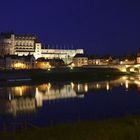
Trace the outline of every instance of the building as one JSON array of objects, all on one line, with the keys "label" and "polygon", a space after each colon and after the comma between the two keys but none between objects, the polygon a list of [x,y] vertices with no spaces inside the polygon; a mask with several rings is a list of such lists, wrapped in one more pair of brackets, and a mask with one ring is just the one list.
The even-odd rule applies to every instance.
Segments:
[{"label": "building", "polygon": [[20,55],[18,56],[27,55],[34,55],[35,52],[38,51],[39,45],[41,45],[38,40],[38,38],[34,35],[17,35],[13,33],[1,33],[0,36],[0,54],[3,55],[11,54],[12,55]]},{"label": "building", "polygon": [[78,54],[74,56],[73,61],[74,66],[79,67],[86,65],[88,65],[88,57],[82,54]]},{"label": "building", "polygon": [[63,61],[67,64],[71,63],[73,61],[73,57],[77,54],[83,54],[84,53],[83,49],[78,49],[74,50],[70,49],[72,50],[60,49],[41,49],[41,57],[42,57],[50,59],[63,59]]},{"label": "building", "polygon": [[47,69],[51,68],[50,61],[49,63],[48,59],[42,58],[38,58],[36,61],[36,68],[41,69]]},{"label": "building", "polygon": [[88,65],[110,65],[119,64],[119,59],[114,59],[110,56],[109,58],[94,58],[96,59],[89,58],[88,61]]},{"label": "building", "polygon": [[140,53],[138,53],[136,59],[136,63],[139,64],[140,64]]},{"label": "building", "polygon": [[88,61],[88,65],[101,65],[101,59],[89,59]]},{"label": "building", "polygon": [[121,59],[120,62],[121,65],[132,65],[136,63],[136,60],[132,59]]},{"label": "building", "polygon": [[0,59],[0,66],[1,68],[12,69],[31,69],[35,68],[35,59],[33,55],[24,56],[12,55],[5,55],[4,57]]},{"label": "building", "polygon": [[36,68],[43,69],[48,69],[54,67],[61,67],[65,66],[65,64],[63,60],[61,59],[48,59],[42,58],[38,58],[36,61]]},{"label": "building", "polygon": [[139,55],[136,59],[137,64],[140,64],[140,58]]},{"label": "building", "polygon": [[48,59],[52,59],[56,58],[63,59],[66,64],[67,62],[67,64],[72,62],[73,58],[76,54],[84,54],[83,49],[75,49],[77,50],[71,49],[50,49],[47,47],[43,48],[41,43],[37,37],[36,35],[19,35],[12,33],[1,33],[0,36],[0,55],[3,56],[8,54],[13,55],[23,56],[24,55],[34,55],[35,59],[37,59],[41,57],[47,58]]}]

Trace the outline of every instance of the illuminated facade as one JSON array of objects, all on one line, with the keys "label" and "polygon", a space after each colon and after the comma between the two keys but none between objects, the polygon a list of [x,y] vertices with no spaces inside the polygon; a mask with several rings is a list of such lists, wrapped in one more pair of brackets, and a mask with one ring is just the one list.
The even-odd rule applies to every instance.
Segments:
[{"label": "illuminated facade", "polygon": [[123,59],[125,60],[120,60],[120,65],[133,65],[137,62],[134,60]]},{"label": "illuminated facade", "polygon": [[140,53],[137,53],[136,62],[138,64],[140,64]]},{"label": "illuminated facade", "polygon": [[78,54],[73,58],[73,62],[74,66],[79,67],[86,65],[88,65],[88,57],[87,57],[82,54]]},{"label": "illuminated facade", "polygon": [[53,49],[43,48],[40,42],[36,36],[34,35],[17,35],[13,33],[1,33],[0,36],[0,54],[1,56],[9,54],[12,55],[16,55],[20,56],[27,55],[34,55],[35,59],[42,57],[46,58],[51,59],[57,58],[62,59],[66,62],[64,63],[68,63],[72,62],[73,57],[77,54],[84,54],[83,49],[70,50],[62,49]]},{"label": "illuminated facade", "polygon": [[113,65],[111,64],[115,65],[113,64],[119,64],[119,59],[113,59],[111,56],[107,58],[92,58],[94,59],[90,58],[88,60],[88,65]]},{"label": "illuminated facade", "polygon": [[35,59],[33,55],[24,56],[10,55],[6,55],[4,59],[3,58],[4,64],[3,62],[4,66],[2,66],[8,69],[31,69],[35,68]]},{"label": "illuminated facade", "polygon": [[36,68],[42,69],[46,69],[54,67],[61,67],[65,66],[65,64],[63,60],[61,59],[48,59],[42,58],[38,58],[36,61]]},{"label": "illuminated facade", "polygon": [[49,62],[47,61],[37,61],[36,64],[36,68],[41,69],[47,69],[51,68],[51,66]]}]

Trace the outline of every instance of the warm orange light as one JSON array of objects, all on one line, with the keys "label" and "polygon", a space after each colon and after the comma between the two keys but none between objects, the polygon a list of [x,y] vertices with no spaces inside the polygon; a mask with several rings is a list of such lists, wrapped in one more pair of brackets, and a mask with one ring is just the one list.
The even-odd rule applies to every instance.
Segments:
[{"label": "warm orange light", "polygon": [[21,96],[25,94],[26,94],[27,86],[19,86],[17,87],[12,87],[12,89],[13,93],[17,96]]},{"label": "warm orange light", "polygon": [[110,86],[108,82],[107,81],[106,88],[107,92],[110,88]]},{"label": "warm orange light", "polygon": [[50,90],[51,86],[51,83],[49,83],[47,84],[39,85],[38,88],[39,91],[45,93],[45,92]]},{"label": "warm orange light", "polygon": [[88,93],[88,84],[85,84],[84,88],[86,93],[87,91]]},{"label": "warm orange light", "polygon": [[36,64],[37,68],[46,69],[50,69],[51,68],[51,64],[50,66],[49,62],[37,62],[37,66]]},{"label": "warm orange light", "polygon": [[128,89],[129,88],[129,84],[127,79],[125,82],[125,88]]},{"label": "warm orange light", "polygon": [[26,64],[19,62],[17,63],[12,64],[12,68],[19,69],[27,69],[28,68]]},{"label": "warm orange light", "polygon": [[71,84],[72,90],[74,87],[74,83],[72,81]]}]

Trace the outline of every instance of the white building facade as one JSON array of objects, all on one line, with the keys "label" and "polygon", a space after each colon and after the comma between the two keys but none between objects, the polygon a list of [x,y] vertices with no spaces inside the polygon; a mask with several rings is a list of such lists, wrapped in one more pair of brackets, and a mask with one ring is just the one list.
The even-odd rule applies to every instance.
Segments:
[{"label": "white building facade", "polygon": [[48,59],[52,59],[56,58],[63,59],[66,63],[70,63],[75,55],[78,54],[82,54],[84,53],[83,49],[70,50],[66,49],[54,49],[42,48],[42,45],[38,40],[37,36],[33,35],[17,35],[13,33],[1,33],[0,36],[0,56],[8,54],[13,55],[23,56],[24,55],[34,55],[35,59],[37,59],[41,57],[48,58]]}]

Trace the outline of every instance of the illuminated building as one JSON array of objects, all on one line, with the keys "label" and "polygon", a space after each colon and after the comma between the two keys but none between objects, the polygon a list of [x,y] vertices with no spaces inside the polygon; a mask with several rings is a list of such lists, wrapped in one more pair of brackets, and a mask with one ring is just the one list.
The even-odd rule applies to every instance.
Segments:
[{"label": "illuminated building", "polygon": [[63,59],[65,63],[69,63],[72,62],[73,57],[77,54],[84,54],[83,49],[75,49],[77,50],[71,49],[51,49],[46,47],[44,48],[43,49],[42,45],[38,39],[36,35],[17,35],[13,33],[1,33],[0,36],[0,55],[3,56],[8,54],[13,55],[23,56],[23,55],[27,56],[28,55],[34,55],[35,59],[37,59],[41,57],[47,58],[48,59],[52,59],[56,58]]},{"label": "illuminated building", "polygon": [[133,59],[132,60],[126,59],[122,59],[121,61],[120,59],[120,64],[123,65],[131,65],[135,64],[136,61]]},{"label": "illuminated building", "polygon": [[82,54],[78,54],[74,56],[73,61],[74,65],[78,67],[85,66],[83,65],[88,65],[88,57]]},{"label": "illuminated building", "polygon": [[94,59],[90,58],[88,60],[88,65],[104,65],[115,64],[119,64],[119,59],[114,59],[110,56],[109,58],[97,58],[99,59],[95,58]]},{"label": "illuminated building", "polygon": [[89,59],[88,61],[88,65],[101,65],[101,59]]},{"label": "illuminated building", "polygon": [[10,55],[6,55],[3,60],[3,66],[0,66],[8,69],[30,69],[35,68],[35,59],[33,55],[24,56]]},{"label": "illuminated building", "polygon": [[34,35],[16,35],[13,33],[1,33],[0,36],[0,51],[1,55],[11,54],[13,54],[11,55],[16,54],[20,56],[25,55],[30,55],[28,54],[33,55],[35,52],[35,47],[36,49],[41,45],[38,42],[38,40],[36,36]]},{"label": "illuminated building", "polygon": [[139,64],[140,64],[140,53],[137,54],[136,63]]},{"label": "illuminated building", "polygon": [[37,59],[36,64],[36,68],[42,69],[46,69],[51,68],[50,62],[49,61],[44,59],[45,58],[41,59],[39,59],[41,58]]},{"label": "illuminated building", "polygon": [[53,67],[60,67],[65,66],[64,61],[61,59],[48,59],[42,58],[38,58],[36,61],[36,68],[45,69]]}]

